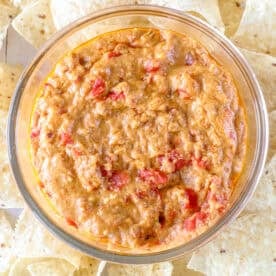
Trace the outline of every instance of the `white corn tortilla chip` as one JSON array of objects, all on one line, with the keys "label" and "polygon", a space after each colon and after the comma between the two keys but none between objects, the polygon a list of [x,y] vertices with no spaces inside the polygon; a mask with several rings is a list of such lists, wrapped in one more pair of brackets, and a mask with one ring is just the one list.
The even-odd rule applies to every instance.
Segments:
[{"label": "white corn tortilla chip", "polygon": [[263,173],[257,188],[252,198],[246,207],[245,211],[254,212],[261,212],[261,211],[267,214],[267,215],[272,214],[276,214],[276,159],[276,155],[274,155],[272,159],[268,162],[264,169]]},{"label": "white corn tortilla chip", "polygon": [[119,5],[135,4],[136,0],[96,0],[92,1],[80,0],[71,0],[69,1],[65,0],[51,0],[51,10],[53,18],[54,23],[57,29],[60,29],[83,16],[87,15],[90,13],[97,11],[101,9]]},{"label": "white corn tortilla chip", "polygon": [[1,189],[0,198],[0,208],[18,208],[23,207],[23,201],[12,175],[9,164],[6,141],[6,133],[7,115],[7,111],[0,110],[0,191]]},{"label": "white corn tortilla chip", "polygon": [[106,264],[106,262],[104,261],[99,261],[90,257],[83,255],[81,258],[80,267],[79,269],[75,271],[74,276],[94,276],[101,275],[101,273],[103,270]]},{"label": "white corn tortilla chip", "polygon": [[247,49],[265,53],[273,55],[276,55],[276,7],[275,0],[246,0],[246,7],[239,27],[237,31],[233,37],[234,42],[239,46]]},{"label": "white corn tortilla chip", "polygon": [[242,216],[235,221],[214,240],[194,253],[188,265],[189,268],[199,271],[207,275],[217,276],[226,275],[275,275],[275,261],[276,249],[275,245],[276,241],[276,234],[275,227],[270,218],[266,216],[265,212],[261,212],[258,214],[247,214]]},{"label": "white corn tortilla chip", "polygon": [[196,13],[201,15],[210,24],[215,27],[222,32],[224,32],[224,26],[223,22],[221,18],[219,9],[218,2],[217,0],[203,0],[205,1],[199,0],[182,1],[176,0],[138,0],[139,5],[140,4],[149,4],[162,6],[171,8],[176,9],[182,11]]},{"label": "white corn tortilla chip", "polygon": [[22,70],[21,66],[8,65],[0,62],[0,192],[0,208],[19,208],[23,206],[23,201],[19,193],[16,185],[13,178],[9,165],[6,140],[6,133],[8,110],[11,96],[12,96],[17,81],[20,75]]},{"label": "white corn tortilla chip", "polygon": [[41,46],[56,30],[53,23],[48,0],[39,0],[29,5],[13,20],[12,25],[14,29],[28,41],[32,45],[37,48]]},{"label": "white corn tortilla chip", "polygon": [[167,276],[172,274],[173,267],[171,263],[169,262],[166,262],[157,264],[141,265],[122,265],[107,263],[106,267],[107,275],[110,276],[121,276],[125,275],[140,276]]},{"label": "white corn tortilla chip", "polygon": [[260,84],[265,98],[268,111],[276,110],[276,94],[275,90],[276,84],[276,58],[269,55],[254,52],[243,49],[240,49],[252,67],[255,74]]},{"label": "white corn tortilla chip", "polygon": [[27,269],[27,268],[29,264],[33,264],[37,262],[40,262],[46,259],[40,258],[17,258],[12,264],[9,271],[9,276],[31,276],[30,272]]},{"label": "white corn tortilla chip", "polygon": [[0,3],[0,49],[2,48],[4,39],[5,39],[7,32],[8,27],[12,19],[16,16],[18,10],[10,6]]},{"label": "white corn tortilla chip", "polygon": [[185,275],[190,276],[203,276],[203,274],[201,273],[187,268],[187,265],[191,258],[191,254],[187,254],[189,255],[180,258],[174,261],[172,261],[173,267],[173,269],[172,276],[181,276]]},{"label": "white corn tortilla chip", "polygon": [[223,21],[225,25],[225,34],[229,37],[230,37],[235,34],[236,31],[238,27],[245,7],[245,4],[246,0],[218,0],[221,16]]},{"label": "white corn tortilla chip", "polygon": [[11,0],[11,1],[15,7],[22,9],[31,4],[35,2],[37,0]]},{"label": "white corn tortilla chip", "polygon": [[14,9],[15,7],[14,3],[11,3],[14,1],[10,0],[0,0],[0,5],[8,6],[9,7]]},{"label": "white corn tortilla chip", "polygon": [[[269,114],[269,124],[270,136],[269,145],[268,158],[276,154],[276,110],[275,110],[270,113]],[[274,168],[275,169],[276,171],[276,168]]]},{"label": "white corn tortilla chip", "polygon": [[12,97],[16,84],[22,71],[22,66],[18,65],[10,65],[3,63],[0,62],[0,109],[8,110],[11,97]]},{"label": "white corn tortilla chip", "polygon": [[161,263],[158,263],[153,265],[152,275],[155,276],[168,276],[172,275],[173,267],[172,263],[170,262],[165,262]]},{"label": "white corn tortilla chip", "polygon": [[121,276],[125,275],[140,276],[152,276],[153,266],[152,264],[148,265],[121,265],[109,263],[106,264],[106,269],[105,269],[107,276]]},{"label": "white corn tortilla chip", "polygon": [[24,258],[37,258],[48,257],[65,259],[70,263],[78,269],[81,263],[81,258],[83,255],[79,252],[71,248],[63,242],[58,239],[51,234],[45,227],[40,224],[34,216],[29,210],[25,209],[20,216],[15,229],[15,238],[14,255]]},{"label": "white corn tortilla chip", "polygon": [[57,1],[53,0],[51,2],[51,10],[56,28],[60,29],[77,19],[92,12],[102,9],[118,5],[135,4],[135,3],[142,4],[148,4],[164,6],[176,9],[183,11],[189,11],[198,13],[204,17],[210,24],[216,27],[222,31],[224,30],[224,26],[220,16],[217,0],[204,0],[206,1],[197,0],[186,1],[166,0],[101,0],[88,1],[84,0],[73,0],[69,1],[65,0],[61,0]]},{"label": "white corn tortilla chip", "polygon": [[74,275],[75,267],[71,264],[64,260],[51,258],[52,259],[45,260],[43,261],[30,264],[27,266],[27,270],[29,271],[31,276],[42,276],[40,275],[47,276],[72,276]]},{"label": "white corn tortilla chip", "polygon": [[12,258],[11,253],[11,248],[13,244],[13,230],[6,216],[4,211],[0,210],[0,274],[8,269]]}]

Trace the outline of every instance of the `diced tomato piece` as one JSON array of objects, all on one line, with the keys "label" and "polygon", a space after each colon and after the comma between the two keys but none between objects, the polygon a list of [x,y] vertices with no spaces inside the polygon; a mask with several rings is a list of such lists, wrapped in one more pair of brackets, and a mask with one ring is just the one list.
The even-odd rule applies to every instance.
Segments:
[{"label": "diced tomato piece", "polygon": [[76,228],[78,228],[78,224],[77,226],[76,222],[69,218],[66,218],[67,223],[71,226],[72,226]]},{"label": "diced tomato piece", "polygon": [[84,153],[82,151],[76,148],[73,148],[73,152],[75,156],[80,156]]},{"label": "diced tomato piece", "polygon": [[106,89],[106,85],[103,79],[99,78],[98,78],[94,81],[91,92],[92,96],[96,98],[99,97],[103,96],[103,93],[104,95]]},{"label": "diced tomato piece", "polygon": [[201,211],[197,213],[196,214],[196,221],[200,223],[205,223],[205,222],[207,219],[209,215],[208,213]]},{"label": "diced tomato piece", "polygon": [[184,166],[188,166],[192,163],[191,162],[190,158],[186,159],[182,156],[181,157],[180,153],[175,150],[173,150],[169,152],[169,161],[173,162],[175,166],[175,171],[181,170]]},{"label": "diced tomato piece", "polygon": [[197,209],[198,207],[198,197],[197,193],[193,190],[189,188],[187,188],[186,187],[185,192],[188,198],[188,202],[186,206],[185,207],[185,208],[192,209]]},{"label": "diced tomato piece", "polygon": [[196,219],[194,216],[193,218],[189,218],[184,221],[184,229],[188,230],[186,231],[191,231],[195,230],[196,226]]},{"label": "diced tomato piece", "polygon": [[179,171],[180,170],[185,166],[187,165],[187,161],[183,159],[180,159],[176,161],[175,166],[175,171]]},{"label": "diced tomato piece", "polygon": [[145,191],[143,191],[139,190],[141,191],[136,191],[136,193],[135,193],[138,198],[141,199],[145,199],[143,198],[147,197],[147,192]]},{"label": "diced tomato piece", "polygon": [[119,52],[112,51],[108,53],[108,58],[110,58],[117,57],[123,55]]},{"label": "diced tomato piece", "polygon": [[209,166],[208,162],[201,159],[198,159],[197,162],[199,167],[206,169],[209,169]]},{"label": "diced tomato piece", "polygon": [[183,89],[178,89],[177,91],[180,97],[184,99],[191,99],[191,95],[189,95],[187,91]]},{"label": "diced tomato piece", "polygon": [[172,150],[168,152],[169,161],[173,161],[172,162],[177,160],[182,157],[180,155],[179,153],[179,151],[178,153],[175,149]]},{"label": "diced tomato piece", "polygon": [[203,160],[202,157],[196,158],[194,155],[192,158],[193,161],[194,159],[198,167],[208,170],[210,170],[210,164],[207,160]]},{"label": "diced tomato piece", "polygon": [[68,144],[73,144],[73,140],[70,133],[66,132],[62,132],[64,133],[61,133],[61,142],[63,146],[64,144],[64,146]]},{"label": "diced tomato piece", "polygon": [[108,94],[108,98],[110,98],[110,99],[115,101],[120,100],[121,100],[125,99],[125,95],[124,92],[121,92],[117,93],[112,91]]},{"label": "diced tomato piece", "polygon": [[127,173],[122,171],[114,171],[109,179],[108,179],[110,183],[109,189],[112,190],[119,190],[124,186],[127,184],[129,177]]},{"label": "diced tomato piece", "polygon": [[224,213],[224,212],[226,208],[225,206],[222,206],[218,208],[218,212],[221,214]]},{"label": "diced tomato piece", "polygon": [[[174,170],[175,172],[181,170],[184,166],[188,166],[191,164],[191,160],[189,159],[185,159],[175,150],[171,150],[171,151],[167,153],[167,155],[168,161],[174,164]],[[165,160],[166,156],[164,155],[159,155],[158,158],[158,162],[159,162],[161,166]]]},{"label": "diced tomato piece", "polygon": [[205,223],[209,215],[208,213],[201,211],[199,212],[198,212],[194,215],[192,217],[188,218],[184,221],[184,229],[186,229],[188,231],[193,231],[198,225],[203,224]]},{"label": "diced tomato piece", "polygon": [[168,176],[163,172],[156,169],[143,169],[138,172],[138,175],[141,180],[153,185],[166,184],[168,180]]},{"label": "diced tomato piece", "polygon": [[36,138],[40,135],[40,129],[36,128],[34,129],[32,129],[31,134],[31,139],[35,139]]},{"label": "diced tomato piece", "polygon": [[148,72],[155,72],[159,70],[160,68],[160,63],[156,61],[151,60],[147,60],[144,64],[145,71]]}]

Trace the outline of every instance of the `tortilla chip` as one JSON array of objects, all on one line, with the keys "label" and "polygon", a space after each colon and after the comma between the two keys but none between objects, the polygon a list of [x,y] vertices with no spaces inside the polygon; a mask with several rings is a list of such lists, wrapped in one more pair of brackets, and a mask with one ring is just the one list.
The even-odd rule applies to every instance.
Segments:
[{"label": "tortilla chip", "polygon": [[4,63],[0,63],[0,109],[8,110],[11,97],[12,97],[16,84],[22,71],[22,66],[18,65],[9,65]]},{"label": "tortilla chip", "polygon": [[12,8],[14,8],[15,7],[13,3],[12,4],[12,0],[0,0],[0,5],[3,5],[8,6]]},{"label": "tortilla chip", "polygon": [[117,264],[107,263],[106,266],[106,271],[108,276],[121,276],[125,275],[140,276],[148,276],[152,275],[153,267],[153,265],[121,265]]},{"label": "tortilla chip", "polygon": [[189,268],[199,271],[207,275],[275,275],[275,265],[276,247],[274,246],[276,242],[276,233],[274,225],[270,218],[266,216],[265,211],[258,214],[247,214],[239,218],[235,221],[214,240],[194,253],[188,265]]},{"label": "tortilla chip", "polygon": [[12,175],[12,173],[10,169],[8,155],[7,151],[6,138],[7,112],[0,109],[0,191],[1,189],[0,198],[0,208],[19,208],[23,207],[23,201]]},{"label": "tortilla chip", "polygon": [[15,229],[15,245],[13,249],[14,255],[19,257],[26,258],[40,258],[44,257],[59,258],[64,259],[73,265],[74,267],[79,268],[81,263],[81,259],[83,255],[79,252],[71,248],[63,242],[58,239],[48,232],[45,227],[41,225],[29,210],[25,209],[20,216]]},{"label": "tortilla chip", "polygon": [[39,0],[29,5],[13,20],[12,25],[17,32],[21,35],[31,44],[38,49],[56,30],[53,23],[48,0]]},{"label": "tortilla chip", "polygon": [[121,276],[125,275],[140,276],[162,276],[171,275],[173,268],[172,264],[169,262],[166,262],[158,264],[140,265],[122,265],[107,263],[105,271],[106,271],[108,276]]},{"label": "tortilla chip", "polygon": [[57,29],[60,29],[79,18],[92,12],[97,11],[101,9],[118,5],[135,4],[135,3],[142,4],[150,4],[169,7],[177,9],[184,11],[190,11],[198,13],[204,17],[210,24],[216,27],[222,31],[224,30],[224,26],[220,16],[217,0],[209,0],[201,1],[203,0],[180,1],[158,0],[117,0],[113,1],[107,0],[97,0],[93,1],[79,0],[73,0],[69,1],[65,0],[61,0],[57,1],[51,1],[51,9],[53,17],[54,22]]},{"label": "tortilla chip", "polygon": [[1,189],[0,198],[0,208],[19,208],[23,206],[23,201],[19,193],[10,170],[7,150],[6,139],[6,131],[8,111],[10,100],[14,90],[17,81],[20,75],[22,70],[22,66],[14,66],[0,63],[0,191]]},{"label": "tortilla chip", "polygon": [[84,255],[81,258],[80,268],[79,269],[75,271],[74,276],[92,276],[101,275],[101,273],[103,270],[106,264],[106,262],[104,261],[99,261],[90,257]]},{"label": "tortilla chip", "polygon": [[181,276],[185,275],[190,276],[203,276],[203,274],[201,273],[187,268],[187,265],[191,258],[191,254],[189,254],[185,256],[178,259],[174,261],[172,261],[173,267],[173,269],[172,276]]},{"label": "tortilla chip", "polygon": [[269,121],[270,137],[269,144],[268,159],[272,156],[276,154],[276,109],[269,114]]},{"label": "tortilla chip", "polygon": [[0,210],[0,273],[6,271],[9,267],[10,263],[12,259],[11,250],[11,248],[13,244],[13,230],[6,216],[4,211]]},{"label": "tortilla chip", "polygon": [[62,276],[67,275],[65,276],[70,276],[74,275],[75,267],[71,264],[64,260],[60,259],[50,259],[30,264],[27,266],[27,270],[29,271],[31,276],[42,276],[40,275],[47,276]]},{"label": "tortilla chip", "polygon": [[170,262],[164,262],[162,263],[158,263],[153,265],[153,270],[151,275],[156,276],[168,276],[172,275],[173,267],[172,263]]},{"label": "tortilla chip", "polygon": [[[92,266],[86,267],[82,267],[77,270],[74,272],[74,276],[97,276],[104,275],[102,273],[105,267],[106,263],[105,261],[100,261],[102,262],[97,262],[99,263],[97,267],[97,269],[95,269],[95,267],[92,263]],[[92,259],[91,257],[90,259]]]},{"label": "tortilla chip", "polygon": [[14,6],[18,8],[22,9],[31,4],[35,2],[37,0],[11,0]]},{"label": "tortilla chip", "polygon": [[135,4],[136,0],[112,0],[114,1],[106,0],[96,0],[92,1],[80,0],[73,0],[69,1],[65,0],[60,0],[58,1],[51,1],[51,10],[53,18],[54,23],[57,29],[61,29],[70,23],[92,12],[98,11],[98,10],[118,5]]},{"label": "tortilla chip", "polygon": [[31,276],[30,272],[27,269],[28,265],[31,264],[45,260],[46,259],[40,258],[17,258],[11,266],[9,272],[8,276],[19,276],[17,275],[24,276]]},{"label": "tortilla chip", "polygon": [[8,27],[12,19],[16,16],[18,10],[10,6],[0,3],[0,49],[2,48],[7,32]]},{"label": "tortilla chip", "polygon": [[234,42],[239,46],[247,49],[265,53],[273,55],[276,55],[276,9],[275,0],[247,0],[245,10],[239,27],[236,33],[233,37]]},{"label": "tortilla chip", "polygon": [[276,95],[275,91],[276,83],[276,58],[269,55],[254,52],[243,49],[240,49],[252,67],[255,73],[260,84],[265,98],[268,111],[276,110]]},{"label": "tortilla chip", "polygon": [[273,157],[265,167],[264,171],[257,188],[252,198],[246,207],[245,211],[254,212],[258,212],[264,211],[267,215],[272,214],[276,212],[276,155],[273,156]]},{"label": "tortilla chip", "polygon": [[206,1],[198,0],[182,1],[160,0],[138,0],[139,5],[140,4],[150,4],[168,7],[170,8],[177,9],[181,11],[196,13],[200,14],[204,18],[205,18],[207,22],[222,32],[224,32],[224,26],[223,22],[221,18],[219,9],[218,2],[217,0],[204,0]]},{"label": "tortilla chip", "polygon": [[230,37],[235,34],[236,31],[238,27],[244,11],[245,5],[246,0],[219,0],[219,3],[220,13],[225,26],[225,34],[229,37]]}]

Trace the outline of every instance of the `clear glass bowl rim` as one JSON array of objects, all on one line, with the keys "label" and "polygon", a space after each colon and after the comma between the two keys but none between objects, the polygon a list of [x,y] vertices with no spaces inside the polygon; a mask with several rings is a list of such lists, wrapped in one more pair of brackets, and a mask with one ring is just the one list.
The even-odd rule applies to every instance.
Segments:
[{"label": "clear glass bowl rim", "polygon": [[[174,9],[151,5],[124,5],[105,9],[95,12],[76,21],[59,31],[40,49],[30,65],[23,72],[18,83],[10,106],[7,130],[7,140],[10,165],[17,185],[24,199],[29,207],[39,220],[55,235],[76,249],[96,258],[112,262],[130,264],[144,264],[160,262],[173,259],[180,256],[197,249],[208,242],[229,223],[235,219],[243,209],[255,190],[259,180],[265,163],[268,147],[268,119],[265,102],[258,82],[250,66],[240,52],[233,43],[214,28],[203,21],[190,15]],[[119,14],[148,15],[158,15],[180,20],[187,19],[195,23],[206,31],[215,34],[232,52],[243,67],[250,79],[256,93],[258,101],[259,119],[260,131],[259,129],[260,138],[258,142],[259,149],[259,153],[256,158],[254,172],[247,186],[236,202],[219,221],[200,235],[187,243],[177,247],[163,251],[140,255],[122,255],[106,250],[102,250],[91,246],[75,238],[64,231],[59,227],[50,222],[30,194],[23,180],[17,158],[16,149],[16,140],[15,136],[16,130],[16,121],[18,109],[21,97],[28,79],[45,52],[49,49],[54,46],[56,42],[73,29],[87,22],[96,22],[109,17],[118,16]]]}]

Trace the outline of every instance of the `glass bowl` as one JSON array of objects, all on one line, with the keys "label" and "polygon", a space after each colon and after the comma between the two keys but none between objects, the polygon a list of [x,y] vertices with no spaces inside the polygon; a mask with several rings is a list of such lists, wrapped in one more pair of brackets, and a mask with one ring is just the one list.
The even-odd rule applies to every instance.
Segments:
[{"label": "glass bowl", "polygon": [[[199,19],[187,14],[171,9],[154,6],[119,6],[91,14],[73,23],[52,37],[40,50],[29,67],[25,69],[19,81],[11,105],[8,126],[8,142],[10,163],[17,184],[25,200],[35,215],[47,226],[50,231],[73,247],[87,254],[103,260],[121,263],[144,264],[164,261],[178,257],[198,248],[209,241],[227,224],[238,216],[255,190],[265,162],[268,144],[268,121],[265,103],[260,87],[252,70],[237,48],[226,38],[215,29]],[[53,210],[38,188],[37,181],[30,158],[29,124],[33,106],[37,93],[45,78],[59,59],[67,52],[96,35],[110,31],[129,27],[152,27],[171,30],[189,35],[199,41],[206,47],[211,55],[221,64],[228,68],[232,75],[240,94],[241,100],[244,104],[248,123],[248,150],[245,167],[239,179],[228,210],[217,222],[203,233],[185,244],[171,248],[163,248],[159,250],[150,250],[144,251],[125,248],[110,248],[106,243],[91,238],[67,225]]]}]

